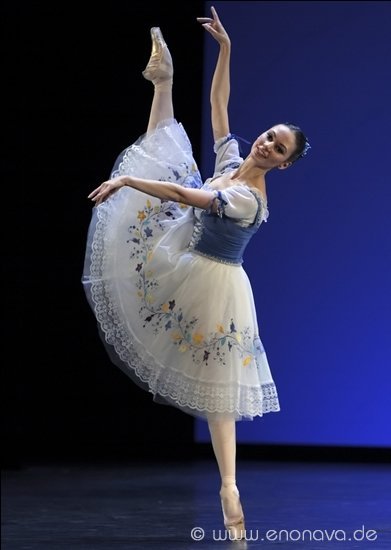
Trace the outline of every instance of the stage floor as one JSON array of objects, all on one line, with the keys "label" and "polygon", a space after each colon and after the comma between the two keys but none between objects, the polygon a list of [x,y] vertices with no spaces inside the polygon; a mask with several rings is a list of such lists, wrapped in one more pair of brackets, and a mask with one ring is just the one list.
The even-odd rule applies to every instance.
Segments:
[{"label": "stage floor", "polygon": [[273,548],[294,550],[301,549],[391,550],[391,466],[384,464],[311,463],[256,461],[238,461],[237,479],[246,520],[246,541],[230,542],[224,529],[218,493],[219,481],[215,464],[211,459],[193,462],[148,463],[60,464],[43,465],[38,464],[2,471],[2,550],[77,550],[81,549],[114,550],[158,548],[162,550],[176,549]]}]

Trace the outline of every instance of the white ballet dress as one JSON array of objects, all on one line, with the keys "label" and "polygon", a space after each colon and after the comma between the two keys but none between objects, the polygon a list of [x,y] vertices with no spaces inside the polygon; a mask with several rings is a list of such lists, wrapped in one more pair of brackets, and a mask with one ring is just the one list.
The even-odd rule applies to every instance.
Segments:
[{"label": "white ballet dress", "polygon": [[[214,212],[158,199],[128,187],[123,187],[98,206],[94,206],[88,234],[82,282],[90,305],[96,317],[100,334],[111,361],[141,387],[151,393],[155,401],[175,406],[187,413],[204,419],[230,416],[238,420],[250,420],[265,413],[280,411],[278,396],[258,330],[256,310],[251,285],[242,264],[246,245],[268,216],[267,204],[258,191],[242,183],[215,192],[218,209]],[[216,163],[214,175],[203,183],[185,129],[174,118],[161,122],[152,133],[144,135],[120,154],[110,176],[125,174],[144,178],[175,182],[185,186],[212,190],[216,177],[239,166],[243,162],[236,137],[229,135],[215,142]]]}]

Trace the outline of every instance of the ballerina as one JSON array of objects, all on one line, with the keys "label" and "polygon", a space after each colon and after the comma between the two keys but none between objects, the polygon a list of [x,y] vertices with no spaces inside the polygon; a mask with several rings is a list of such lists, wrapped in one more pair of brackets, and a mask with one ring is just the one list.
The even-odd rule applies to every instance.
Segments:
[{"label": "ballerina", "polygon": [[244,515],[236,480],[236,422],[280,410],[277,391],[258,329],[256,311],[250,282],[241,264],[247,244],[268,217],[265,175],[273,169],[286,169],[308,152],[309,144],[300,128],[294,124],[280,123],[262,133],[253,143],[249,154],[244,160],[240,155],[237,139],[230,132],[228,114],[229,89],[230,39],[215,10],[211,7],[212,17],[201,17],[197,19],[219,44],[219,53],[211,85],[211,115],[216,161],[214,175],[203,182],[192,152],[190,141],[182,125],[175,120],[172,100],[173,72],[172,57],[159,27],[151,28],[152,52],[142,76],[153,83],[154,94],[146,133],[119,155],[109,178],[88,195],[95,205],[88,235],[83,282],[87,297],[96,316],[103,341],[112,360],[139,386],[153,394],[155,401],[172,405],[187,413],[207,421],[221,480],[220,495],[224,524],[232,541],[245,537]]}]

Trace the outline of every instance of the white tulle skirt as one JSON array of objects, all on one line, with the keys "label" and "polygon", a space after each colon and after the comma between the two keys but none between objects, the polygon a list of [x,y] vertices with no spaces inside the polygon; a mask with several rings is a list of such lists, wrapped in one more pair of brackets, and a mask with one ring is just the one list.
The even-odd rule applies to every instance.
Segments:
[{"label": "white tulle skirt", "polygon": [[[127,187],[120,190],[93,210],[87,241],[83,281],[87,297],[97,320],[102,339],[112,361],[140,386],[151,393],[156,401],[173,405],[190,414],[204,418],[224,416],[250,420],[265,413],[279,410],[278,397],[265,352],[258,334],[257,317],[250,283],[243,267],[224,264],[196,254],[188,250],[194,224],[193,208],[162,201]],[[198,187],[202,184],[188,138],[181,125],[173,119],[161,125],[153,134],[142,137],[122,153],[116,163],[113,174],[131,174],[147,178],[173,181],[187,186]]]}]

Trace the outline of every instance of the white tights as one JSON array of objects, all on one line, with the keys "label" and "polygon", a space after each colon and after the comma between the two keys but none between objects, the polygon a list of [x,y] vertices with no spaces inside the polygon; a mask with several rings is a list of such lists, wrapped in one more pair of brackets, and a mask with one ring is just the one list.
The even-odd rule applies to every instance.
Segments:
[{"label": "white tights", "polygon": [[172,79],[155,84],[154,85],[154,93],[152,103],[147,130],[147,134],[155,129],[158,123],[169,118],[173,118],[174,114],[172,98]]},{"label": "white tights", "polygon": [[236,484],[236,425],[234,419],[226,418],[228,419],[208,419],[208,425],[211,437],[212,445],[217,462],[220,474],[222,487]]}]

